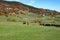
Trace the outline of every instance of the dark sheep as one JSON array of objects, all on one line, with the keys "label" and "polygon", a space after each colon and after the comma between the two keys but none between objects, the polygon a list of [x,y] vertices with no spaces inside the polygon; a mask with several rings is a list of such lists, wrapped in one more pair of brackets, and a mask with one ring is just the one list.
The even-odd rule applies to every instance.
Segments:
[{"label": "dark sheep", "polygon": [[54,24],[41,24],[39,25],[47,26],[51,26],[60,27],[60,25]]},{"label": "dark sheep", "polygon": [[26,24],[25,20],[23,23],[24,24]]},{"label": "dark sheep", "polygon": [[23,24],[25,24],[29,25],[29,22],[24,21]]}]

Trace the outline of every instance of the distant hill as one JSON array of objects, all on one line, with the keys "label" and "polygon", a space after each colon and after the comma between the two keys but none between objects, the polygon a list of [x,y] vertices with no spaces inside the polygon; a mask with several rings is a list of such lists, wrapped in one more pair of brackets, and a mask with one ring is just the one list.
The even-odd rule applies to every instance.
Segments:
[{"label": "distant hill", "polygon": [[[4,12],[8,12],[7,13],[11,11],[17,12],[19,10],[27,11],[40,15],[38,16],[49,15],[53,15],[51,16],[56,15],[60,15],[60,12],[58,12],[54,10],[45,9],[41,8],[38,8],[24,4],[20,2],[12,1],[1,1],[0,4],[0,11]],[[9,9],[10,9],[10,10],[9,11]]]},{"label": "distant hill", "polygon": [[60,12],[53,10],[46,9],[40,8],[38,8],[24,4],[20,2],[12,1],[0,1],[0,21],[14,22],[24,22],[29,21],[27,22],[33,23],[44,24],[42,25],[47,24],[59,24],[60,26]]}]

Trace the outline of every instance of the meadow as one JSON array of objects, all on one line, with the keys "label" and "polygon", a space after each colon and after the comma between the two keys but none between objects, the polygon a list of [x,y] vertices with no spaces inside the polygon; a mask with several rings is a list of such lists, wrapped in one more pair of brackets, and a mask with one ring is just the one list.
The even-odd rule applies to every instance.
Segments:
[{"label": "meadow", "polygon": [[[14,0],[10,2],[10,0],[8,3],[8,0],[6,1],[2,0],[4,1],[0,1],[0,40],[60,40],[60,14],[59,15],[60,12],[58,12],[54,10],[52,10],[40,8],[34,8],[36,7],[26,5],[22,3],[16,2],[18,0],[14,1]],[[35,2],[34,0],[30,0],[29,0],[29,4],[30,2],[31,1],[31,3],[33,3],[34,6],[36,3],[35,4],[32,2]],[[54,9],[56,7],[52,8]],[[48,26],[45,25],[48,24]],[[38,1],[39,1],[40,0],[36,0]],[[26,2],[28,3],[27,0]],[[54,24],[53,26],[51,25]],[[55,26],[58,25],[59,25],[59,26]],[[50,2],[52,3],[52,1]],[[54,3],[55,1],[53,3],[55,5]],[[40,2],[37,2],[38,3]]]},{"label": "meadow", "polygon": [[[23,24],[22,20],[21,20],[18,18],[14,16],[4,17],[6,16],[0,16],[0,40],[60,40],[60,27],[48,26],[43,26],[36,23],[30,23],[29,25]],[[15,21],[7,21],[7,19],[14,19]],[[25,16],[21,15],[23,16],[21,17],[25,17]],[[27,15],[26,18],[27,17],[28,17]],[[18,20],[16,20],[16,19],[17,19]],[[44,21],[45,21],[45,20],[44,19]]]},{"label": "meadow", "polygon": [[0,22],[0,40],[60,40],[60,28],[59,27],[55,27],[49,26],[51,27],[47,26],[42,26],[37,24],[33,24],[27,25],[21,23],[23,22],[19,23],[21,22]]}]

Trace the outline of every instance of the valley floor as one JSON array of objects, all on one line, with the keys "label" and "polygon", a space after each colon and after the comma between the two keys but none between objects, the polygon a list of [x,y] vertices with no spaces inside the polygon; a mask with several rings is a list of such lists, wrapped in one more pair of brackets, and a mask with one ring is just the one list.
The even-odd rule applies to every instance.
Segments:
[{"label": "valley floor", "polygon": [[21,23],[23,22],[0,22],[0,40],[60,40],[60,28],[59,27],[55,27],[49,26],[51,27],[46,26],[42,26],[37,24],[33,24],[27,25]]}]

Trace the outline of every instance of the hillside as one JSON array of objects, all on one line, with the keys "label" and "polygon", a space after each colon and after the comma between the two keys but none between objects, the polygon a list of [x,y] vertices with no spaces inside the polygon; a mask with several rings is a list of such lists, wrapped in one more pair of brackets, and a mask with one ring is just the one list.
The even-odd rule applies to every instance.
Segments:
[{"label": "hillside", "polygon": [[60,15],[60,12],[58,12],[54,10],[45,9],[41,8],[36,8],[32,6],[27,5],[20,2],[12,1],[11,2],[5,1],[1,1],[0,4],[0,12],[1,10],[6,12],[10,11],[14,11],[15,12],[21,10],[25,11],[26,10],[30,12],[32,12],[39,15],[39,16],[48,15]]},{"label": "hillside", "polygon": [[[21,22],[26,21],[28,21],[32,23],[37,23],[42,24],[40,23],[45,24],[60,24],[60,12],[54,11],[56,10],[52,10],[46,9],[38,8],[24,4],[20,2],[12,1],[1,1],[0,3],[0,20],[14,21],[20,21],[18,22],[23,21]],[[1,17],[2,16],[6,16],[6,19],[5,17]],[[2,19],[1,20],[1,18],[2,18]],[[5,19],[4,20],[4,18],[5,18]]]}]

